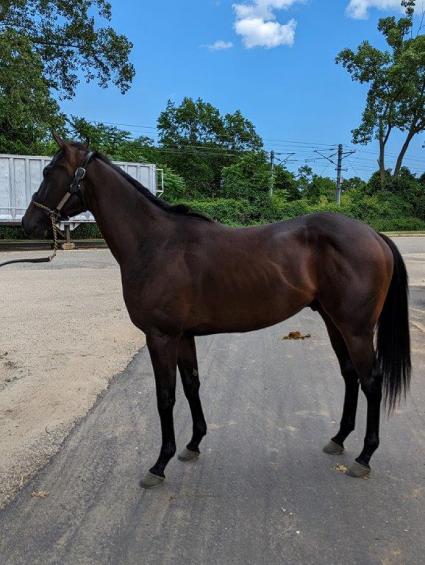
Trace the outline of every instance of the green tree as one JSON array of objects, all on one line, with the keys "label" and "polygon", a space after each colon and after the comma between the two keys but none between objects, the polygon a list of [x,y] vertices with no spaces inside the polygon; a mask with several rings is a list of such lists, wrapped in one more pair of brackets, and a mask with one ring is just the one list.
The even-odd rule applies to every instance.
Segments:
[{"label": "green tree", "polygon": [[298,189],[302,197],[305,195],[308,190],[308,188],[311,183],[313,179],[313,169],[307,165],[302,165],[298,170],[297,179]]},{"label": "green tree", "polygon": [[379,20],[378,29],[383,35],[387,44],[387,50],[381,50],[374,47],[367,41],[362,42],[356,51],[345,49],[338,54],[336,62],[343,65],[351,75],[353,80],[370,86],[360,126],[353,131],[353,143],[367,144],[375,137],[379,143],[379,165],[381,188],[385,185],[386,171],[385,154],[387,143],[394,128],[403,131],[406,135],[394,168],[393,176],[397,176],[400,172],[405,154],[413,137],[425,129],[425,37],[419,33],[413,37],[415,0],[403,0],[401,4],[405,10],[405,16],[401,18],[387,17]]},{"label": "green tree", "polygon": [[139,137],[134,139],[129,132],[107,124],[101,123],[93,123],[81,118],[73,116],[70,122],[71,129],[70,134],[72,138],[90,142],[90,148],[100,151],[112,159],[117,161],[146,162],[158,164],[158,168],[163,169],[164,181],[164,197],[171,201],[175,201],[187,197],[187,191],[184,179],[178,175],[169,167],[162,164],[161,158],[161,154],[153,144],[153,141],[147,137]]},{"label": "green tree", "polygon": [[274,169],[274,192],[284,194],[287,201],[297,200],[301,198],[301,192],[300,192],[297,180],[294,174],[281,165],[277,165]]},{"label": "green tree", "polygon": [[89,141],[92,148],[102,152],[112,159],[125,161],[146,162],[157,163],[159,156],[151,138],[143,137],[133,138],[130,132],[111,125],[98,122],[94,123],[90,122],[83,118],[72,116],[69,121],[70,125],[70,137],[84,141]]},{"label": "green tree", "polygon": [[[425,188],[422,177],[418,178],[406,167],[401,167],[400,171],[397,177],[393,177],[389,171],[386,171],[384,190],[382,190],[379,176],[379,172],[374,173],[370,178],[366,186],[366,194],[374,196],[375,195],[381,196],[384,199],[391,200],[395,194],[400,198],[404,206],[410,206],[414,216],[425,219]],[[401,207],[400,212],[400,217],[407,215]]]},{"label": "green tree", "polygon": [[83,141],[88,140],[93,148],[102,152],[112,158],[117,159],[122,158],[121,153],[124,146],[127,146],[131,139],[131,135],[129,131],[122,130],[114,126],[101,123],[92,123],[83,118],[72,116],[70,121],[71,131],[71,136]]},{"label": "green tree", "polygon": [[384,175],[381,171],[377,171],[372,174],[367,183],[366,188],[366,192],[369,194],[373,194],[381,191],[385,191],[387,186],[391,183],[392,177],[390,169],[384,171]]},{"label": "green tree", "polygon": [[262,140],[256,133],[253,124],[238,111],[233,114],[221,115],[220,111],[211,104],[200,99],[195,101],[190,98],[184,98],[180,105],[176,106],[172,101],[168,101],[167,108],[159,115],[158,124],[160,145],[159,149],[166,163],[186,180],[189,192],[193,195],[214,196],[220,192],[221,174],[222,169],[236,160],[243,151],[258,151],[262,146]]},{"label": "green tree", "polygon": [[352,178],[344,179],[342,182],[341,188],[343,193],[344,193],[351,190],[362,190],[364,191],[366,189],[367,183],[359,177],[350,177]]},{"label": "green tree", "polygon": [[329,202],[335,202],[335,193],[336,189],[335,182],[331,179],[327,177],[323,177],[319,175],[313,175],[313,178],[304,196],[311,202],[316,204],[323,200]]},{"label": "green tree", "polygon": [[50,94],[48,86],[42,75],[43,67],[42,62],[38,54],[33,51],[31,43],[25,36],[21,36],[12,30],[1,33],[0,47],[0,152],[7,153],[23,153],[27,154],[44,152],[44,143],[48,134],[48,125],[59,130],[63,130],[65,118],[61,113],[57,103]]},{"label": "green tree", "polygon": [[[112,82],[123,92],[128,90],[135,73],[133,65],[128,60],[132,45],[124,35],[117,34],[111,26],[99,27],[96,23],[101,20],[111,21],[111,4],[106,0],[85,0],[81,2],[69,2],[61,0],[0,0],[0,29],[2,33],[1,42],[7,40],[12,42],[16,50],[20,49],[22,39],[37,56],[43,68],[43,77],[50,89],[56,91],[60,97],[67,98],[73,97],[81,75],[88,81],[96,80],[100,86],[105,87]],[[3,35],[12,31],[16,33],[9,35]]]},{"label": "green tree", "polygon": [[164,198],[169,201],[174,202],[181,200],[187,197],[187,191],[186,184],[183,178],[173,172],[170,168],[166,166],[162,166],[164,177]]},{"label": "green tree", "polygon": [[270,166],[267,161],[265,152],[258,152],[256,153],[246,153],[235,163],[223,169],[222,176],[222,193],[225,198],[242,199],[262,205],[269,200],[269,196],[271,173]]}]

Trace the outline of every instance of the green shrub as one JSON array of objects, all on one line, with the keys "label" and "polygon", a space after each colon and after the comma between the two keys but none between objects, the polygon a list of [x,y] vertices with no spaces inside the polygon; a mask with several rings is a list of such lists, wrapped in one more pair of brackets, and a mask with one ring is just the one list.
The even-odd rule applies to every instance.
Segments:
[{"label": "green shrub", "polygon": [[103,237],[96,223],[82,223],[71,233],[71,238],[75,240],[82,239],[98,239]]},{"label": "green shrub", "polygon": [[341,203],[341,212],[358,219],[368,222],[377,219],[381,219],[396,218],[414,216],[413,208],[410,202],[399,195],[386,191],[379,192],[369,196],[360,190],[352,190],[343,195]]},{"label": "green shrub", "polygon": [[0,226],[0,240],[19,240],[28,239],[24,232],[21,226],[18,224],[15,226]]},{"label": "green shrub", "polygon": [[187,189],[185,180],[180,176],[173,172],[172,169],[166,166],[162,166],[164,173],[164,198],[171,202],[184,198],[187,193]]},{"label": "green shrub", "polygon": [[219,222],[231,225],[243,225],[253,223],[257,219],[258,213],[254,207],[247,200],[226,199],[220,198],[218,199],[210,199],[200,200],[182,201],[179,203],[187,205],[194,210],[198,211]]},{"label": "green shrub", "polygon": [[241,199],[256,203],[262,201],[267,195],[270,189],[271,183],[271,175],[270,166],[267,162],[263,151],[258,153],[249,153],[243,156],[234,164],[223,168],[222,173],[222,181],[221,190],[226,199]]},{"label": "green shrub", "polygon": [[370,224],[375,230],[380,231],[425,231],[425,221],[418,218],[412,217],[404,217],[400,218],[380,219],[374,219]]}]

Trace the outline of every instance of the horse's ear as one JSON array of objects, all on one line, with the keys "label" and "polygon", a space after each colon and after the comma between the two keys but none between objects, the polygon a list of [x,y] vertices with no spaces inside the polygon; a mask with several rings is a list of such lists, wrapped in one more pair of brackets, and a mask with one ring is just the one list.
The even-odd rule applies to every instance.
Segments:
[{"label": "horse's ear", "polygon": [[51,132],[53,138],[61,149],[63,149],[65,146],[66,145],[63,139],[53,130]]},{"label": "horse's ear", "polygon": [[86,138],[86,140],[83,145],[83,148],[87,151],[89,150],[90,144],[90,139],[88,138]]}]

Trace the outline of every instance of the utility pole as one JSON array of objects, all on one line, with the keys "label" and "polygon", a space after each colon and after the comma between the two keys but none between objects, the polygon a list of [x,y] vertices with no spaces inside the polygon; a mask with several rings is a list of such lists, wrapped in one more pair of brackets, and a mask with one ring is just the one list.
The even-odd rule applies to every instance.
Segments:
[{"label": "utility pole", "polygon": [[[314,151],[317,153],[323,158],[326,159],[336,166],[337,177],[336,180],[336,201],[339,206],[341,203],[341,196],[342,174],[343,169],[342,164],[344,158],[355,153],[355,150],[344,152],[342,144],[339,144],[337,152],[329,156],[324,155],[320,151],[316,150]],[[332,159],[337,155],[337,163]]]},{"label": "utility pole", "polygon": [[[275,177],[274,173],[275,169],[275,161],[284,166],[285,167],[288,162],[296,162],[290,158],[296,154],[293,152],[288,153],[280,152],[276,152],[272,150],[270,152],[270,166],[271,170],[270,187],[270,196],[272,196],[274,191]],[[286,157],[282,158],[280,157],[286,155]]]},{"label": "utility pole", "polygon": [[338,205],[339,207],[341,203],[341,191],[342,175],[342,171],[343,149],[343,145],[339,143],[338,147],[337,164],[337,170],[336,193],[336,201]]},{"label": "utility pole", "polygon": [[273,195],[274,189],[274,167],[275,153],[272,149],[270,152],[271,177],[270,175],[270,197],[274,196]]}]

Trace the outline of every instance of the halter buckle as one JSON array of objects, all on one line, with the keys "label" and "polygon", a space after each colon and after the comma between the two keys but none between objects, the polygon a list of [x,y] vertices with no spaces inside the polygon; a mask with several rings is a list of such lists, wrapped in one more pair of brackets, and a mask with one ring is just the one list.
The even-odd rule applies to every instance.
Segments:
[{"label": "halter buckle", "polygon": [[83,167],[79,167],[76,169],[75,176],[75,177],[81,180],[85,177],[86,173],[86,169]]},{"label": "halter buckle", "polygon": [[73,181],[72,182],[70,186],[70,192],[73,193],[77,192],[80,188],[81,181],[83,180],[86,174],[86,169],[83,167],[78,167],[75,172]]}]

